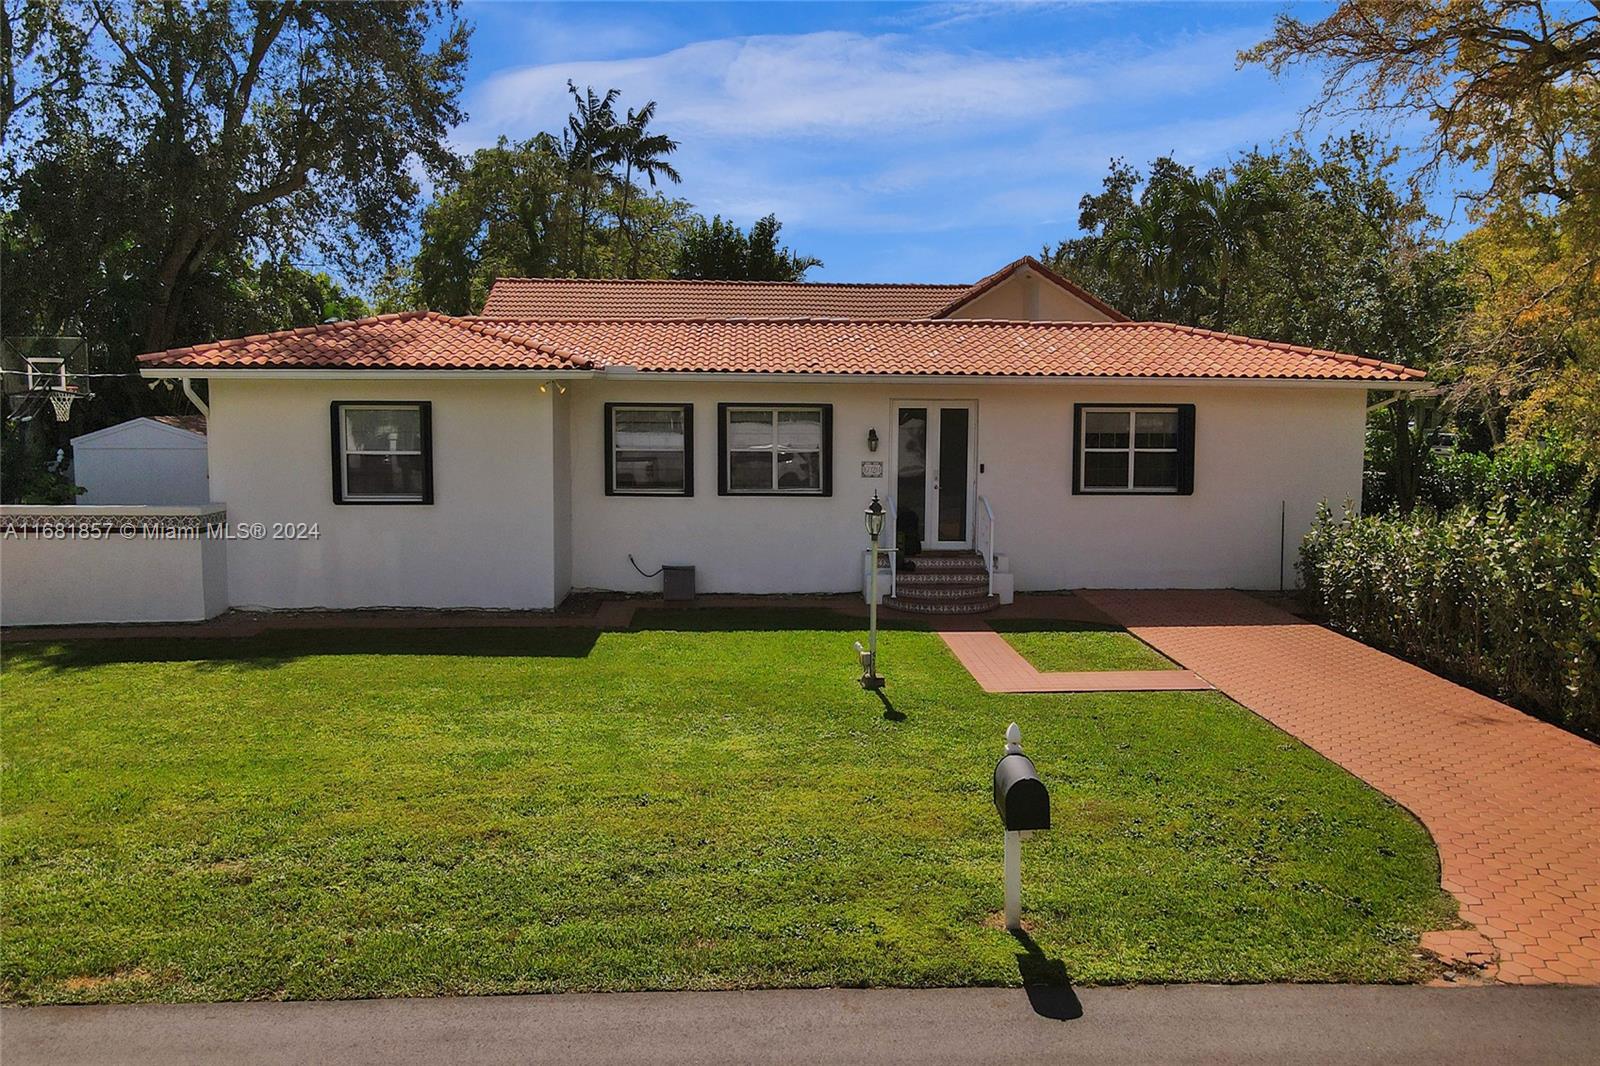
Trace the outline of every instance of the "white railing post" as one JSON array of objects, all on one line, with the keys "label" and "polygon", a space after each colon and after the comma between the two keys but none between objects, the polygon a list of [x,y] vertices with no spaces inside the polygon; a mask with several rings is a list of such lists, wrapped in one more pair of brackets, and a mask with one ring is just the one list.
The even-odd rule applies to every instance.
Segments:
[{"label": "white railing post", "polygon": [[979,507],[978,540],[985,563],[988,580],[988,595],[994,595],[994,513],[986,496],[979,495],[978,500]]},{"label": "white railing post", "polygon": [[[889,495],[884,498],[887,514],[886,529],[888,533],[888,542],[891,546],[898,547],[897,507],[894,496]],[[896,580],[897,566],[891,565],[889,592],[891,598],[896,597]],[[877,559],[873,558],[873,566],[877,566]],[[896,557],[891,557],[892,564]]]}]

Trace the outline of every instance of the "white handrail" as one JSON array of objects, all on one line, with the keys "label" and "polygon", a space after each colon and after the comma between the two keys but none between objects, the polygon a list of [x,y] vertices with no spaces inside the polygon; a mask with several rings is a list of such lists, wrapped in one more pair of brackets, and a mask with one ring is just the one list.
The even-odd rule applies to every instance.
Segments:
[{"label": "white handrail", "polygon": [[979,509],[977,527],[975,531],[975,539],[983,556],[988,577],[988,594],[993,595],[994,553],[994,515],[991,505],[985,496],[981,495],[978,498]]},{"label": "white handrail", "polygon": [[[889,495],[884,498],[887,514],[887,520],[885,526],[888,536],[888,544],[893,547],[898,547],[897,526],[897,510],[894,495]],[[896,594],[896,576],[897,568],[893,563],[897,556],[891,555],[891,564],[889,596],[893,598]],[[871,562],[874,567],[878,561],[875,557]]]}]

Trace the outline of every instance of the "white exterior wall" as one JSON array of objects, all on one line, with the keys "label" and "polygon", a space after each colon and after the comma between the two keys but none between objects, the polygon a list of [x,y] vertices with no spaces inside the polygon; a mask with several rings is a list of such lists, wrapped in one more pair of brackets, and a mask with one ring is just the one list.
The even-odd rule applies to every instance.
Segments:
[{"label": "white exterior wall", "polygon": [[[222,499],[232,492],[240,502],[230,506],[229,523],[316,523],[320,536],[305,540],[234,540],[228,554],[230,599],[235,607],[299,608],[417,607],[552,608],[566,592],[557,570],[558,489],[553,388],[541,394],[538,378],[375,379],[282,379],[254,381],[214,377],[210,382],[209,454],[212,491]],[[330,403],[366,400],[431,401],[434,504],[335,505],[334,501]]]},{"label": "white exterior wall", "polygon": [[17,626],[100,623],[199,621],[222,613],[228,606],[225,539],[208,536],[167,537],[155,532],[166,520],[183,517],[223,519],[220,504],[200,507],[122,508],[70,506],[56,507],[9,506],[0,509],[0,520],[30,519],[58,530],[88,522],[105,523],[101,534],[72,536],[21,530],[0,534],[0,625]]},{"label": "white exterior wall", "polygon": [[73,470],[75,482],[87,490],[75,501],[83,506],[114,505],[178,505],[204,503],[211,499],[207,478],[207,448],[204,436],[142,418],[73,439]]},{"label": "white exterior wall", "polygon": [[[652,592],[661,578],[642,578],[627,561],[631,552],[646,571],[664,564],[694,565],[701,591],[756,593],[847,592],[861,587],[862,510],[874,490],[892,496],[895,402],[963,400],[977,403],[977,487],[996,511],[997,549],[1007,555],[1019,591],[1088,587],[1277,587],[1280,580],[1280,506],[1286,505],[1281,579],[1292,586],[1298,542],[1324,498],[1336,506],[1361,494],[1365,390],[1322,386],[1106,384],[1020,382],[938,385],[760,380],[574,380],[540,394],[536,378],[475,379],[211,380],[210,449],[214,492],[230,501],[229,524],[317,523],[316,540],[234,540],[227,551],[229,603],[242,608],[417,606],[550,609],[572,588]],[[1073,404],[1192,403],[1197,407],[1194,495],[1073,495],[1070,490]],[[832,403],[834,480],[831,498],[718,496],[717,403]],[[334,505],[328,405],[337,400],[431,400],[435,502],[431,505]],[[695,404],[695,497],[605,496],[602,407],[607,401]],[[862,479],[859,465],[869,459],[886,465],[882,479]],[[881,436],[879,452],[866,448],[869,427]]]},{"label": "white exterior wall", "polygon": [[[978,492],[988,497],[996,513],[997,549],[1008,555],[1019,591],[1088,587],[1277,587],[1280,579],[1280,507],[1286,506],[1282,580],[1293,586],[1297,546],[1320,501],[1360,500],[1366,393],[1359,387],[1113,385],[1029,382],[965,385],[680,381],[623,382],[594,380],[576,383],[571,400],[572,585],[579,588],[638,591],[659,590],[660,578],[642,579],[626,559],[630,551],[647,571],[663,563],[695,565],[701,592],[848,592],[861,587],[862,510],[874,491],[893,494],[894,402],[944,399],[977,401]],[[1190,403],[1197,405],[1194,495],[1076,496],[1070,492],[1073,404]],[[831,498],[717,496],[717,403],[833,403],[834,484]],[[607,401],[695,403],[695,497],[683,498],[605,496],[602,405]],[[884,461],[885,478],[862,479],[859,464],[868,459]],[[877,454],[867,450],[867,429],[876,427],[882,443]]]}]

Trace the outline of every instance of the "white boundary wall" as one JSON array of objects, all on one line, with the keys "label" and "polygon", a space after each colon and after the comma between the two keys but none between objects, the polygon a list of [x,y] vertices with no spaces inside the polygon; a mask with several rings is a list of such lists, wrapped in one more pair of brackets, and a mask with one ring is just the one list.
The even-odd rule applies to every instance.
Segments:
[{"label": "white boundary wall", "polygon": [[25,626],[94,623],[199,621],[219,614],[228,608],[226,541],[220,534],[208,533],[207,526],[220,528],[227,518],[221,504],[164,507],[0,506],[0,626]]}]

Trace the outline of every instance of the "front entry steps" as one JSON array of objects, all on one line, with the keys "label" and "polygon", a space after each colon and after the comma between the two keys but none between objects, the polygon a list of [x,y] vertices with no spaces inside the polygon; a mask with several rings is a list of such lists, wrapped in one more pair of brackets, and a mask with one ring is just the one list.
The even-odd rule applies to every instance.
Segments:
[{"label": "front entry steps", "polygon": [[921,553],[909,559],[910,567],[902,565],[895,575],[896,594],[885,599],[885,605],[904,612],[931,615],[967,615],[985,613],[999,607],[1000,597],[989,594],[989,578],[982,556],[974,551],[939,551]]}]

